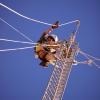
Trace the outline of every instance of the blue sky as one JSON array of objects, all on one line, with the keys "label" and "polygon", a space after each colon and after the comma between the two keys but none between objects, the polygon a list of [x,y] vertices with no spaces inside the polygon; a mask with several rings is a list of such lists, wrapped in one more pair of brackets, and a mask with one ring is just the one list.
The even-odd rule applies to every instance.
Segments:
[{"label": "blue sky", "polygon": [[[22,14],[30,17],[36,19],[46,22],[51,23],[53,23],[59,19],[60,23],[64,23],[68,21],[79,19],[81,21],[81,25],[77,36],[77,40],[79,43],[79,47],[84,51],[94,56],[100,57],[100,45],[99,47],[100,39],[100,6],[100,1],[98,0],[0,0],[0,2],[4,4]],[[33,49],[27,49],[29,50],[25,50],[6,52],[0,52],[0,100],[41,100],[41,96],[42,97],[45,90],[52,71],[53,70],[53,66],[49,66],[49,68],[45,69],[44,69],[38,65],[40,61],[34,58],[34,53]],[[64,100],[100,100],[100,69],[99,69],[94,66],[83,65],[79,65],[77,66],[73,66],[68,83],[63,99]],[[18,29],[30,38],[35,42],[38,40],[42,33],[44,31],[49,28],[49,26],[29,21],[22,18],[12,13],[6,9],[2,7],[0,7],[0,17],[2,18],[12,25]],[[9,26],[0,21],[0,38],[4,38],[16,40],[26,41],[26,39],[25,39],[16,32],[12,30]],[[75,25],[71,24],[63,27],[58,28],[53,32],[58,35],[59,39],[67,39],[70,34],[73,30]],[[10,43],[0,42],[0,48],[13,48],[18,47],[29,46],[31,45],[25,45],[14,43]]]}]

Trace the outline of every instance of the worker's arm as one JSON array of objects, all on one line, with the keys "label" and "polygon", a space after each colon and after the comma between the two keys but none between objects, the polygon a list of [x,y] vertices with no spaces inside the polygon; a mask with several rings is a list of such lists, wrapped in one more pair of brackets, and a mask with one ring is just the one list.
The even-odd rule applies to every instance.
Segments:
[{"label": "worker's arm", "polygon": [[59,21],[57,21],[46,31],[45,31],[38,42],[40,42],[44,41],[47,36],[48,38],[49,33],[53,31],[54,29],[58,28],[59,24]]},{"label": "worker's arm", "polygon": [[43,33],[48,34],[55,29],[58,28],[59,25],[59,21],[56,21],[48,30]]}]

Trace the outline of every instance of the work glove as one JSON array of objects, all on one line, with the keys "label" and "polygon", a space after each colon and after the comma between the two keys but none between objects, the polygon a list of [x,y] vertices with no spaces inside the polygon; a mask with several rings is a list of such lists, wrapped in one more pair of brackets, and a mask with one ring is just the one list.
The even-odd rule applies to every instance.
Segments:
[{"label": "work glove", "polygon": [[59,21],[56,21],[52,26],[51,25],[52,29],[54,29],[59,27]]}]

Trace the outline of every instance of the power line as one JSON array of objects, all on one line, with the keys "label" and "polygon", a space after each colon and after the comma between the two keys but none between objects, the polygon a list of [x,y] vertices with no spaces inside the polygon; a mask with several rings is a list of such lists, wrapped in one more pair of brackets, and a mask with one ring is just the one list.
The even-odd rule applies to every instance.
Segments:
[{"label": "power line", "polygon": [[47,23],[37,20],[33,19],[23,15],[12,9],[1,3],[0,4],[1,6],[7,9],[21,17],[22,17],[31,21],[34,21],[35,22],[44,24],[49,25],[51,26],[52,24]]},{"label": "power line", "polygon": [[4,20],[5,19],[0,18],[0,20],[6,24],[10,27],[15,31],[18,33],[22,36],[29,41],[34,42],[32,40],[23,33],[21,32],[17,29]]},{"label": "power line", "polygon": [[100,61],[100,59],[96,57],[90,55],[82,51],[79,51],[80,54],[82,54],[88,58],[89,57],[95,60]]},{"label": "power line", "polygon": [[12,51],[22,50],[25,49],[23,50],[33,48],[36,46],[30,46],[28,47],[17,48],[9,49],[0,49],[0,52],[3,52]]},{"label": "power line", "polygon": [[[28,17],[23,15],[12,9],[5,5],[1,3],[0,4],[0,5],[8,10],[21,17],[31,21],[43,24],[51,26],[52,24],[41,21]],[[62,26],[74,23],[78,22],[80,20],[73,20],[75,21],[70,21],[63,24],[58,25],[61,26]]]},{"label": "power line", "polygon": [[38,44],[36,43],[30,42],[20,41],[12,40],[1,38],[0,37],[0,41],[12,42],[16,43],[29,44]]}]

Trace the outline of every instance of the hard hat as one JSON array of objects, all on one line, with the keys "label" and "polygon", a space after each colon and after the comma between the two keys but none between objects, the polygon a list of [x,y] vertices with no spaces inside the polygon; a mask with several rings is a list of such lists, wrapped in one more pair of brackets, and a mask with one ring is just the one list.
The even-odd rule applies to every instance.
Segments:
[{"label": "hard hat", "polygon": [[54,38],[55,42],[58,42],[58,38],[57,35],[53,34],[49,35],[52,36]]}]

